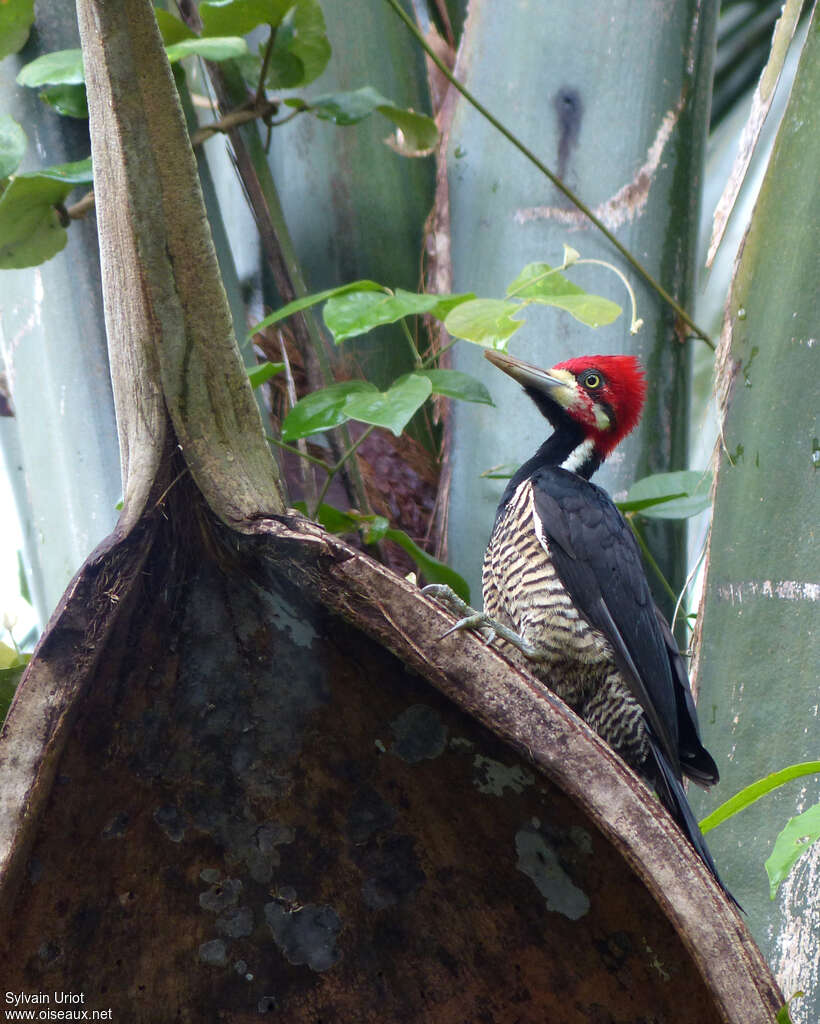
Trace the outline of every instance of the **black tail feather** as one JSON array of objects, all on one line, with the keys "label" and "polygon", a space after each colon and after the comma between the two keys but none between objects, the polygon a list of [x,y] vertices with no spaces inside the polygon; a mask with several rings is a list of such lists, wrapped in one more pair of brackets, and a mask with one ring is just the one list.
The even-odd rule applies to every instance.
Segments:
[{"label": "black tail feather", "polygon": [[744,910],[723,882],[701,831],[689,804],[682,783],[657,745],[653,741],[652,748],[657,775],[655,784],[662,802],[711,873],[724,893],[739,910]]}]

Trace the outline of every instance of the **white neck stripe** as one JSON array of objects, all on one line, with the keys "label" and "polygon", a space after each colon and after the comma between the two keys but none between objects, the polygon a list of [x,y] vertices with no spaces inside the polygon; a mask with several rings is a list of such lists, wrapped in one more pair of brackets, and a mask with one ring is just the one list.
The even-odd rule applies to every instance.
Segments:
[{"label": "white neck stripe", "polygon": [[594,454],[594,442],[590,439],[586,439],[572,451],[566,459],[561,464],[561,468],[573,472],[578,472],[578,470],[591,460]]}]

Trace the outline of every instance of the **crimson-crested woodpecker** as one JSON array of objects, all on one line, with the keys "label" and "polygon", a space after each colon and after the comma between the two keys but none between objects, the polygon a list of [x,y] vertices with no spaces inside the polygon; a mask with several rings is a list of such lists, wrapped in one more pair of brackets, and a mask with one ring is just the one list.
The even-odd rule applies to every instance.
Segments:
[{"label": "crimson-crested woodpecker", "polygon": [[632,356],[592,356],[571,359],[545,371],[506,354],[487,350],[486,358],[521,384],[555,431],[509,481],[500,503],[483,567],[484,615],[517,634],[523,652],[534,658],[534,671],[634,769],[647,780],[722,887],[716,868],[681,785],[684,775],[705,786],[718,782],[718,767],[701,742],[687,671],[669,626],[653,600],[633,531],[606,492],[588,480],[608,455],[638,423],[647,387],[639,362]]}]

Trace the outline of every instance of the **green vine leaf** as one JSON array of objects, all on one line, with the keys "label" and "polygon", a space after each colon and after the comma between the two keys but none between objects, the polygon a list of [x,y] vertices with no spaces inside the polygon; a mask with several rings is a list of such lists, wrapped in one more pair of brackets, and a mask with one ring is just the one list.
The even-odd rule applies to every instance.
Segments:
[{"label": "green vine leaf", "polygon": [[293,4],[293,0],[203,0],[198,9],[203,23],[203,36],[218,36],[235,35],[244,36],[260,25],[278,26],[288,10]]},{"label": "green vine leaf", "polygon": [[19,175],[12,179],[0,198],[0,269],[20,268],[37,265],[49,259],[64,248],[68,238],[56,208],[78,184],[87,184],[92,181],[90,158],[80,162],[51,167],[35,173]]},{"label": "green vine leaf", "polygon": [[820,802],[789,820],[777,837],[771,854],[765,863],[770,887],[770,899],[775,899],[779,885],[789,874],[798,860],[820,839]]},{"label": "green vine leaf", "polygon": [[4,0],[0,5],[0,59],[12,54],[19,52],[28,40],[31,26],[34,21],[34,0]]},{"label": "green vine leaf", "polygon": [[383,285],[367,280],[360,280],[352,283],[302,297],[291,302],[270,314],[252,328],[248,336],[249,340],[266,328],[290,316],[319,304],[335,296],[358,291],[372,291],[385,292]]},{"label": "green vine leaf", "polygon": [[507,296],[561,308],[586,325],[596,328],[614,322],[623,311],[618,304],[600,296],[588,293],[546,263],[535,262],[527,265],[508,287]]},{"label": "green vine leaf", "polygon": [[55,109],[60,115],[83,120],[88,120],[88,111],[86,90],[84,84],[59,84],[45,87],[39,94],[40,99]]},{"label": "green vine leaf", "polygon": [[277,374],[284,370],[284,362],[278,362],[276,363],[265,361],[247,370],[248,376],[252,388],[256,389]]},{"label": "green vine leaf", "polygon": [[[17,84],[31,88],[56,85],[77,85],[85,83],[81,49],[70,49],[44,54],[24,66],[17,75]],[[210,60],[219,61],[240,57],[248,53],[247,44],[242,38],[234,37],[202,38],[191,35],[165,47],[168,60],[172,64],[192,55],[197,55]]]},{"label": "green vine leaf", "polygon": [[295,440],[339,426],[350,418],[344,411],[345,401],[361,392],[378,394],[376,387],[368,382],[360,381],[346,381],[337,383],[310,393],[296,403],[284,419],[282,426],[282,439],[287,442]]},{"label": "green vine leaf", "polygon": [[315,0],[297,0],[289,9],[278,25],[265,82],[270,89],[292,88],[309,84],[323,73],[331,56],[331,47],[326,35],[326,26],[321,8]]},{"label": "green vine leaf", "polygon": [[27,138],[21,125],[8,115],[0,115],[0,181],[6,178],[16,170],[22,159],[27,146]]},{"label": "green vine leaf", "polygon": [[391,430],[398,437],[412,417],[432,392],[432,386],[430,380],[423,376],[411,374],[397,381],[385,392],[352,394],[345,403],[344,410],[347,417],[369,424],[384,427]]},{"label": "green vine leaf", "polygon": [[42,86],[60,84],[79,84],[84,82],[82,51],[78,49],[68,49],[42,55],[21,68],[16,80],[19,85],[34,88]]},{"label": "green vine leaf", "polygon": [[242,57],[248,53],[247,44],[244,39],[234,36],[204,38],[196,37],[183,39],[165,47],[169,62],[173,64],[189,56],[195,55],[216,62]]},{"label": "green vine leaf", "polygon": [[[170,45],[186,39],[194,38],[196,34],[180,19],[169,12],[160,7],[155,7],[154,12],[164,45]],[[235,30],[215,33],[219,35],[241,35],[245,33]],[[200,5],[200,13],[203,5]]]},{"label": "green vine leaf", "polygon": [[441,295],[419,294],[398,289],[392,294],[382,291],[350,291],[333,296],[328,300],[323,313],[325,323],[332,335],[336,344],[364,333],[378,326],[393,323],[409,315],[429,314],[441,319],[455,306],[469,299],[470,295]]},{"label": "green vine leaf", "polygon": [[388,138],[386,142],[403,155],[412,156],[424,156],[433,151],[438,141],[438,131],[433,118],[398,106],[369,85],[356,90],[329,94],[311,98],[308,102],[298,99],[290,101],[290,105],[305,107],[318,118],[331,121],[340,126],[354,125],[377,111],[392,122],[401,131],[401,139],[395,135]]},{"label": "green vine leaf", "polygon": [[431,382],[433,393],[460,400],[476,403],[495,405],[485,385],[476,378],[460,371],[445,369],[421,369],[404,376],[424,376]]},{"label": "green vine leaf", "polygon": [[452,336],[490,348],[505,351],[508,340],[524,324],[511,318],[520,308],[518,304],[503,300],[479,298],[464,302],[456,307],[445,317],[444,326]]}]

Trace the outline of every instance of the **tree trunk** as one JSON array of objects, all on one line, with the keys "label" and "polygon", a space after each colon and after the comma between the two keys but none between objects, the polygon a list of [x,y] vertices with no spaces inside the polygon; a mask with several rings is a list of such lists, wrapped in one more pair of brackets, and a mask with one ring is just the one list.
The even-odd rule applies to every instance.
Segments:
[{"label": "tree trunk", "polygon": [[[697,677],[707,744],[718,761],[727,795],[788,764],[817,758],[817,667],[820,657],[816,624],[820,559],[815,538],[818,501],[816,417],[818,395],[817,284],[820,261],[816,228],[820,211],[820,190],[814,169],[820,161],[820,49],[815,10],[792,91],[736,272],[721,340],[718,379],[723,420],[701,630]],[[793,1004],[793,1019],[808,1024],[820,1018],[820,908],[816,898],[820,869],[820,846],[815,845],[782,885],[776,902],[770,901],[764,866],[776,836],[789,818],[820,800],[820,779],[792,783],[719,828],[708,837],[729,886],[749,914],[750,925],[773,962],[787,997],[802,989],[807,995]],[[715,802],[702,797],[696,802],[703,811]]]}]

